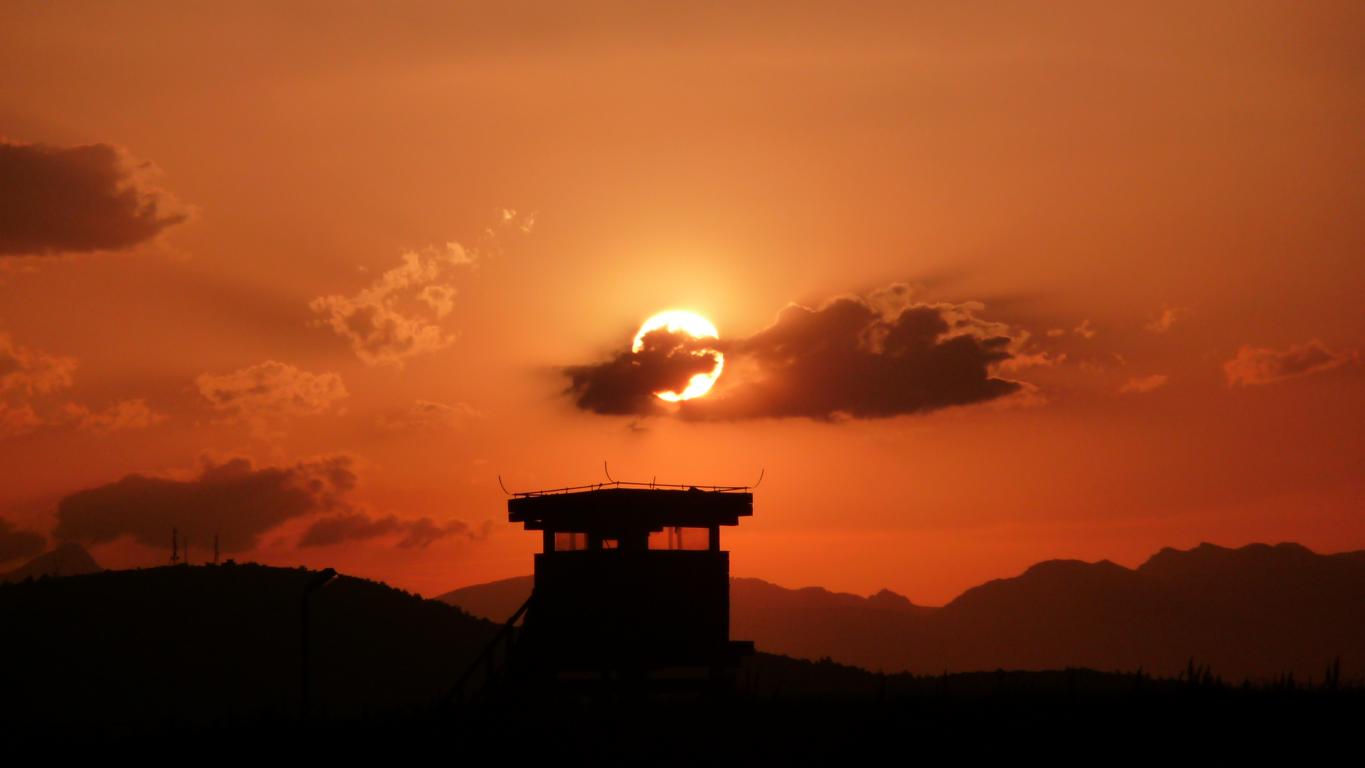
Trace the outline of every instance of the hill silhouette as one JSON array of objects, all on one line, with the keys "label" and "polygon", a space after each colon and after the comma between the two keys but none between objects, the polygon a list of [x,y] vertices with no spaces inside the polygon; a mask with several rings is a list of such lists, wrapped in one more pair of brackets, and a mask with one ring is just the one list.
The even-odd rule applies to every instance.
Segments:
[{"label": "hill silhouette", "polygon": [[[1365,703],[1361,687],[1279,685],[1245,688],[1220,685],[1202,672],[1177,679],[1079,669],[886,676],[828,660],[810,661],[763,653],[746,658],[737,675],[737,696],[708,701],[602,696],[583,700],[573,693],[546,695],[506,686],[455,712],[431,706],[493,637],[496,626],[452,606],[366,580],[340,576],[312,594],[314,718],[299,720],[299,605],[305,585],[319,577],[316,571],[231,564],[179,566],[33,579],[1,585],[0,735],[7,745],[108,751],[170,749],[172,754],[277,754],[280,747],[305,750],[314,758],[429,754],[434,745],[447,745],[455,759],[523,757],[567,763],[800,763],[879,759],[911,744],[918,754],[975,752],[984,744],[1010,756],[1031,745],[1054,756],[1059,744],[1078,745],[1079,736],[1144,745],[1181,743],[1193,721],[1207,744],[1251,746],[1239,733],[1276,734],[1300,750],[1308,733],[1349,734]],[[818,604],[828,617],[878,616],[917,621],[939,617],[947,609],[924,609],[887,594],[864,598],[818,590],[786,590],[754,580],[740,580],[738,591],[787,610]],[[1075,564],[1047,565],[1041,575],[1066,579]],[[987,601],[1015,585],[991,584],[973,600]],[[1130,578],[1104,566],[1105,577]],[[483,592],[511,591],[505,583]]]},{"label": "hill silhouette", "polygon": [[68,576],[95,573],[103,570],[83,547],[74,543],[63,543],[52,550],[39,554],[18,568],[0,575],[0,583],[20,581],[29,578],[39,578],[45,576]]},{"label": "hill silhouette", "polygon": [[[1136,670],[1174,676],[1193,658],[1228,679],[1270,680],[1287,673],[1320,679],[1326,666],[1338,657],[1348,673],[1365,665],[1365,551],[1321,556],[1297,544],[1255,544],[1235,549],[1203,544],[1191,550],[1164,549],[1134,570],[1110,562],[1046,561],[1015,577],[994,580],[968,590],[941,609],[915,605],[900,595],[885,590],[867,598],[815,588],[790,590],[757,579],[737,578],[731,580],[731,636],[755,641],[758,650],[808,659],[828,658],[867,669],[921,674],[998,669],[1038,670],[1083,667],[1105,670]],[[530,594],[530,576],[459,589],[436,598],[489,618],[506,617]]]},{"label": "hill silhouette", "polygon": [[[44,579],[0,585],[0,614],[4,619],[0,720],[52,723],[98,723],[110,729],[133,723],[197,723],[297,716],[300,704],[300,605],[304,587],[317,572],[232,563],[223,565],[171,566]],[[328,717],[349,717],[425,707],[442,694],[491,638],[496,626],[451,607],[371,581],[341,575],[312,595],[312,676],[316,709]]]}]

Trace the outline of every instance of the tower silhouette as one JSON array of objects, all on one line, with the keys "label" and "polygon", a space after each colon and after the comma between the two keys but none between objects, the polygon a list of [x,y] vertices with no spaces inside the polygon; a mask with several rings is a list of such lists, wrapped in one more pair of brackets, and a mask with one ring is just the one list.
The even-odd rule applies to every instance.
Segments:
[{"label": "tower silhouette", "polygon": [[693,680],[710,684],[725,683],[742,656],[752,653],[752,643],[729,640],[729,553],[720,549],[720,527],[737,525],[740,518],[752,515],[752,491],[746,487],[667,486],[613,482],[605,485],[516,494],[508,503],[509,521],[542,532],[542,550],[534,559],[534,590],[525,608],[525,621],[515,656],[541,679],[584,679],[632,681],[651,687],[659,681]]}]

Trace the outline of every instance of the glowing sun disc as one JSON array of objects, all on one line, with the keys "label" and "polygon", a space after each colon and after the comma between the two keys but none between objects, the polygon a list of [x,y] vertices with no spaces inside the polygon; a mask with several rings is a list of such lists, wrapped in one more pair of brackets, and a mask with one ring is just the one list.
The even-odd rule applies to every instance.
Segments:
[{"label": "glowing sun disc", "polygon": [[[642,350],[645,335],[661,328],[671,333],[684,333],[694,338],[719,338],[717,329],[709,320],[693,312],[682,310],[667,310],[659,313],[647,319],[635,336],[632,346],[633,353]],[[714,350],[704,350],[714,355],[715,363],[711,371],[693,375],[681,392],[661,391],[653,393],[661,399],[670,402],[676,402],[702,396],[709,392],[722,371],[724,360],[723,354]]]}]

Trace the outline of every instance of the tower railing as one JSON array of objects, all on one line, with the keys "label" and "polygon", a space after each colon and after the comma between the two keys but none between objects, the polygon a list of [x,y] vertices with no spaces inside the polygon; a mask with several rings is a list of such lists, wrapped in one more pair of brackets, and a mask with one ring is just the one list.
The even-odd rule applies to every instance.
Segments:
[{"label": "tower railing", "polygon": [[618,488],[695,491],[718,493],[736,493],[751,492],[754,486],[730,486],[675,484],[667,483],[623,481],[610,481],[592,484],[531,491],[526,491],[511,493],[514,498],[525,498]]},{"label": "tower railing", "polygon": [[442,700],[443,706],[462,705],[468,702],[472,692],[471,687],[477,679],[483,683],[478,691],[486,691],[502,669],[509,663],[516,644],[518,632],[517,624],[525,615],[535,596],[534,591],[515,613],[505,622],[479,655],[473,660]]}]

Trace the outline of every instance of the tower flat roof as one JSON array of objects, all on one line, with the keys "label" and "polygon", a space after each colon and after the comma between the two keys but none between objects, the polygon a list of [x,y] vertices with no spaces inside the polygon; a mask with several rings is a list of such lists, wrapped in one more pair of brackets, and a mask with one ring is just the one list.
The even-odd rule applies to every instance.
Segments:
[{"label": "tower flat roof", "polygon": [[669,527],[737,526],[740,517],[752,516],[752,493],[748,488],[692,486],[630,487],[621,482],[602,485],[518,494],[508,501],[509,522],[522,523],[527,530],[547,530],[580,531],[638,529],[654,531]]}]

